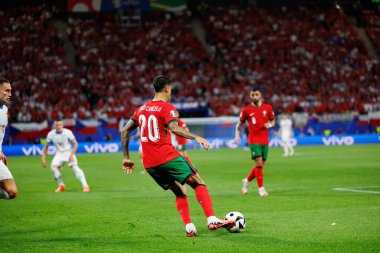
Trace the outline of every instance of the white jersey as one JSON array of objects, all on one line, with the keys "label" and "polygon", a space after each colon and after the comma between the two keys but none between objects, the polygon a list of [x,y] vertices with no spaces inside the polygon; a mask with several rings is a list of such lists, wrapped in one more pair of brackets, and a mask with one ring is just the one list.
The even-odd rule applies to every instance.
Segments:
[{"label": "white jersey", "polygon": [[2,145],[5,133],[5,129],[8,124],[8,110],[7,106],[3,105],[1,106],[0,107],[0,152],[2,149]]},{"label": "white jersey", "polygon": [[72,148],[72,143],[75,139],[75,137],[72,132],[71,130],[64,128],[63,127],[62,132],[58,133],[55,129],[49,132],[47,136],[47,143],[52,144],[54,144],[58,152],[66,152],[71,150]]},{"label": "white jersey", "polygon": [[284,139],[289,139],[292,133],[292,122],[291,120],[287,118],[288,119],[282,119],[280,120],[281,136]]}]

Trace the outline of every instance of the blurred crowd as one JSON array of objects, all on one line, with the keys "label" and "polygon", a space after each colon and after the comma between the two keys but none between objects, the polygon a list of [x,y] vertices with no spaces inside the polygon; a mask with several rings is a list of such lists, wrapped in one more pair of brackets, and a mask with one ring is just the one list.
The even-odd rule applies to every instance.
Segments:
[{"label": "blurred crowd", "polygon": [[336,9],[323,12],[311,9],[302,8],[295,10],[289,10],[284,8],[274,11],[270,11],[262,9],[249,9],[244,11],[237,9],[223,9],[217,10],[205,17],[205,25],[210,34],[210,41],[215,47],[215,57],[221,59],[223,69],[228,75],[228,85],[236,88],[227,100],[232,102],[236,98],[243,95],[239,92],[250,84],[260,84],[265,88],[267,99],[276,109],[291,112],[297,110],[306,111],[310,113],[340,113],[350,111],[365,112],[364,103],[379,103],[380,74],[378,62],[370,57],[350,18]]},{"label": "blurred crowd", "polygon": [[360,17],[363,19],[365,30],[368,35],[377,49],[380,50],[380,10],[378,9],[376,10],[367,10],[363,11],[363,15]]},{"label": "blurred crowd", "polygon": [[[238,115],[242,107],[249,102],[248,92],[253,85],[259,85],[263,88],[266,101],[272,104],[277,113],[282,112],[328,113],[361,112],[380,109],[380,70],[378,61],[371,58],[351,19],[337,9],[326,11],[309,8],[268,10],[257,8],[227,8],[213,9],[202,14],[201,20],[206,32],[206,40],[212,51],[207,51],[202,43],[195,37],[191,16],[188,12],[179,16],[154,11],[151,18],[144,20],[142,27],[128,28],[122,27],[117,16],[111,15],[93,19],[70,18],[66,20],[68,37],[75,50],[75,67],[66,61],[63,36],[58,31],[53,10],[41,7],[18,7],[0,13],[0,48],[2,52],[0,59],[0,74],[13,82],[13,102],[10,108],[11,121],[25,122],[61,118],[127,118],[136,107],[152,97],[151,81],[159,73],[167,74],[173,81],[173,102],[182,103],[186,102],[208,104],[210,116]],[[365,17],[364,28],[376,47],[380,49],[380,14],[374,9]]]}]

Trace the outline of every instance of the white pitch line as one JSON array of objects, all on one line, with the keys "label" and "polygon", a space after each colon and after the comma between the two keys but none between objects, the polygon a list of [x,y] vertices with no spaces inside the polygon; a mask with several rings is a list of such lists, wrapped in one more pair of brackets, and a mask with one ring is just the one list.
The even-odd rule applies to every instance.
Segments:
[{"label": "white pitch line", "polygon": [[380,186],[360,186],[358,187],[350,187],[338,188],[334,188],[331,190],[342,191],[357,192],[373,194],[380,194],[380,191],[372,191],[360,190],[356,190],[359,189],[376,188],[380,188]]}]

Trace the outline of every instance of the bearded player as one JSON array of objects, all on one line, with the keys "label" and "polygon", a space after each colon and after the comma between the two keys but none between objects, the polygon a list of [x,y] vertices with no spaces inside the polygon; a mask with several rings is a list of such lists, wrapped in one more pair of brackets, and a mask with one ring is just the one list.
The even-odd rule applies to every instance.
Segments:
[{"label": "bearded player", "polygon": [[153,86],[155,94],[153,100],[146,103],[137,109],[122,131],[121,135],[123,155],[123,168],[127,175],[132,174],[134,167],[134,161],[130,160],[129,149],[129,145],[130,133],[138,127],[141,134],[140,138],[142,146],[143,160],[143,165],[151,177],[165,190],[170,189],[176,197],[176,207],[185,225],[185,229],[188,237],[198,236],[197,228],[192,222],[186,192],[184,185],[185,183],[194,189],[196,197],[202,208],[207,218],[208,228],[214,230],[223,227],[231,227],[236,223],[232,221],[219,220],[214,214],[212,203],[208,190],[196,169],[193,165],[188,163],[172,145],[170,132],[188,139],[194,140],[207,149],[209,148],[209,143],[205,139],[178,126],[178,122],[175,107],[168,103],[171,96],[171,83],[168,77],[164,76],[157,76],[153,82]]},{"label": "bearded player", "polygon": [[268,157],[269,145],[269,128],[274,127],[275,123],[275,116],[272,107],[268,104],[262,102],[262,95],[259,88],[255,87],[250,92],[251,103],[244,108],[241,113],[239,122],[237,123],[235,135],[235,142],[240,144],[240,136],[241,126],[244,122],[248,121],[248,143],[251,153],[251,158],[255,161],[255,165],[247,177],[242,180],[243,183],[242,192],[245,196],[248,191],[249,184],[255,177],[257,182],[259,195],[264,197],[269,195],[264,186],[264,179],[263,168]]}]

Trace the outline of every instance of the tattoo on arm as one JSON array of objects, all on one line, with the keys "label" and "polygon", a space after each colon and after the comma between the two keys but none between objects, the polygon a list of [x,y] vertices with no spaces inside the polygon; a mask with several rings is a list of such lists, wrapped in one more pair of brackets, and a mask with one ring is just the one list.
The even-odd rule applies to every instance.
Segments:
[{"label": "tattoo on arm", "polygon": [[137,128],[137,126],[133,120],[129,120],[126,125],[123,129],[121,133],[122,150],[123,156],[124,158],[129,159],[129,147],[130,133]]}]

